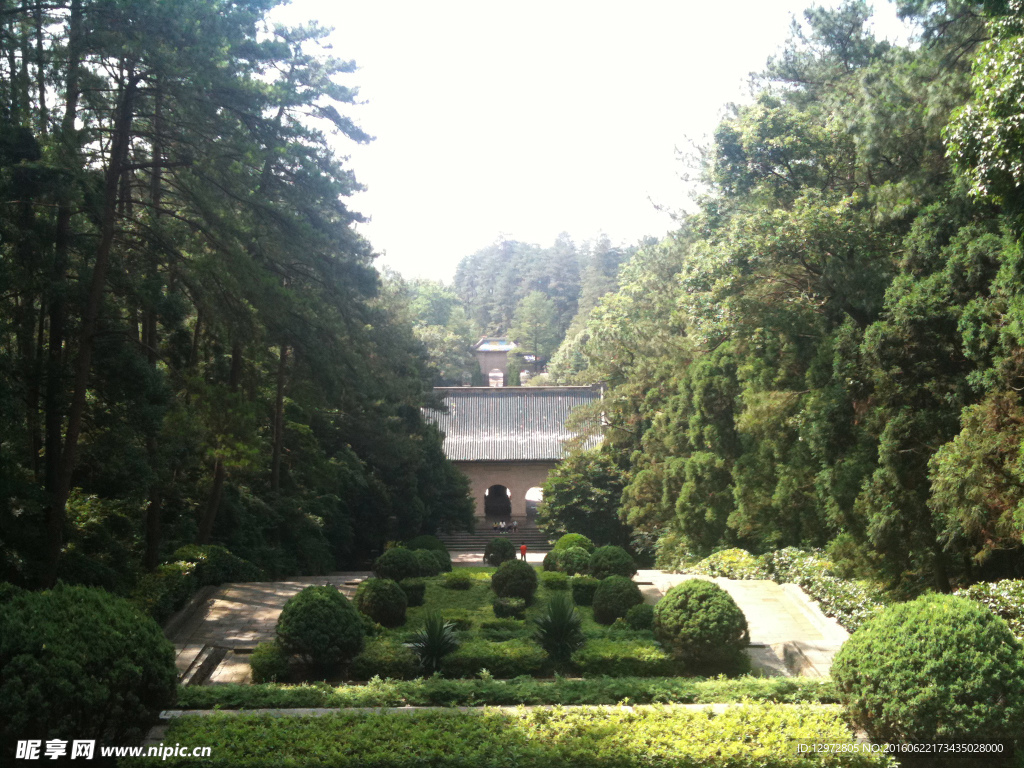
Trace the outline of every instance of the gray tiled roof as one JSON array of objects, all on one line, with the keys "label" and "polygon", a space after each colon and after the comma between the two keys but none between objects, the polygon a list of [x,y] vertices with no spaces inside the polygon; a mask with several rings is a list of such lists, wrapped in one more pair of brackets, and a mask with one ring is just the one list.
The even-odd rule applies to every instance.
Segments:
[{"label": "gray tiled roof", "polygon": [[[566,419],[575,407],[600,399],[601,393],[598,387],[462,387],[458,388],[436,388],[435,392],[444,399],[448,412],[425,411],[426,417],[437,424],[445,435],[444,448],[446,456],[452,461],[549,461],[561,459],[564,455],[563,442],[575,436],[566,429]],[[598,445],[600,437],[588,439],[588,447]]]}]

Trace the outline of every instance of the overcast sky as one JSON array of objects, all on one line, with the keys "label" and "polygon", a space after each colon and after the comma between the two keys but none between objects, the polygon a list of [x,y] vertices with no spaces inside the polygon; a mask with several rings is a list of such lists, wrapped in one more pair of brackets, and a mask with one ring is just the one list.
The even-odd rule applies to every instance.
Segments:
[{"label": "overcast sky", "polygon": [[[451,280],[458,260],[503,236],[548,246],[564,230],[579,243],[605,232],[615,243],[629,244],[646,235],[662,236],[673,227],[669,213],[687,205],[687,186],[678,178],[685,170],[676,153],[710,134],[728,102],[748,100],[747,80],[787,39],[791,17],[808,4],[797,0],[587,2],[560,0],[504,2],[294,0],[285,17],[290,23],[313,18],[333,28],[334,54],[360,66],[349,82],[359,87],[361,104],[350,113],[375,140],[367,146],[340,146],[366,191],[352,198],[351,207],[373,218],[360,228],[381,255],[378,262],[408,276]],[[893,39],[901,28],[888,1],[875,0],[878,36]]]}]

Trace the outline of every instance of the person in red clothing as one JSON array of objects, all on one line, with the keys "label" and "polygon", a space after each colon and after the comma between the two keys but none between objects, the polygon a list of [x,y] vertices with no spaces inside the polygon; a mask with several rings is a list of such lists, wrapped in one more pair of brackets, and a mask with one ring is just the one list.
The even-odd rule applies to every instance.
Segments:
[{"label": "person in red clothing", "polygon": [[527,545],[523,543],[520,547],[520,553],[522,561],[526,561],[527,557]]}]

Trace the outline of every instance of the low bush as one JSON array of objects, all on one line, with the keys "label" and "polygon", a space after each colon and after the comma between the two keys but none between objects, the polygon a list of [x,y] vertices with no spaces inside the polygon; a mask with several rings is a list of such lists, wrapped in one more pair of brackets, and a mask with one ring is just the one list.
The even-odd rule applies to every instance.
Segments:
[{"label": "low bush", "polygon": [[553,571],[551,572],[542,572],[540,575],[540,582],[545,589],[552,591],[563,591],[569,589],[569,581],[568,576],[564,573]]},{"label": "low bush", "polygon": [[257,684],[262,683],[284,682],[288,678],[290,665],[290,660],[275,640],[258,644],[250,656],[250,665],[252,672],[252,681]]},{"label": "low bush", "polygon": [[745,658],[743,650],[749,643],[749,633],[745,617],[731,596],[716,584],[696,577],[683,582],[671,588],[654,608],[654,631],[657,638],[676,658],[693,670],[703,670],[708,667],[718,670],[734,670],[741,667]]},{"label": "low bush", "polygon": [[584,646],[586,639],[582,631],[582,620],[569,594],[560,592],[552,596],[548,602],[545,611],[534,620],[537,626],[535,638],[554,663],[563,664],[577,651]]},{"label": "low bush", "polygon": [[194,544],[181,547],[174,554],[173,560],[177,562],[189,562],[195,564],[194,574],[199,587],[211,585],[217,585],[228,582],[238,582],[257,581],[264,577],[261,570],[251,562],[235,555],[225,548],[217,545],[201,545]]},{"label": "low bush", "polygon": [[198,588],[198,582],[195,576],[196,563],[192,562],[177,562],[159,565],[155,571],[143,575],[139,580],[131,596],[131,602],[162,625],[176,611],[183,607],[190,597]]},{"label": "low bush", "polygon": [[654,645],[647,639],[627,638],[591,638],[584,647],[572,656],[572,662],[581,674],[588,676],[608,676],[657,677],[671,675],[677,673],[679,666],[669,653]]},{"label": "low bush", "polygon": [[559,552],[558,561],[559,570],[569,575],[585,574],[589,571],[591,555],[583,547],[570,547]]},{"label": "low bush", "polygon": [[[854,737],[836,708],[750,704],[728,708],[720,713],[682,709],[548,711],[543,709],[478,713],[437,711],[402,716],[386,713],[340,713],[314,717],[273,718],[254,714],[172,718],[164,739],[167,744],[216,744],[216,754],[202,763],[213,768],[270,768],[285,763],[294,768],[329,765],[340,768],[428,765],[437,768],[516,765],[520,768],[639,768],[643,766],[726,766],[733,768],[792,768],[827,764],[837,768],[870,768],[892,764],[884,754],[846,753],[829,755],[827,761],[797,754],[793,746],[796,741],[842,744],[854,744]],[[144,766],[194,767],[195,757],[163,756],[132,761]],[[280,745],[278,753],[268,753],[268,745]]]},{"label": "low bush", "polygon": [[443,584],[446,588],[456,590],[468,590],[472,587],[473,581],[471,574],[466,569],[458,569],[445,574]]},{"label": "low bush", "polygon": [[379,578],[388,579],[399,582],[407,578],[414,578],[420,576],[420,566],[417,558],[413,551],[400,547],[395,547],[386,551],[373,563],[373,573]]},{"label": "low bush", "polygon": [[624,618],[628,626],[634,630],[649,630],[653,629],[654,619],[654,607],[646,604],[640,604],[634,606],[628,610]]},{"label": "low bush", "polygon": [[444,658],[458,649],[459,645],[458,635],[453,623],[443,621],[443,616],[438,611],[430,611],[425,618],[423,627],[412,637],[409,647],[417,657],[420,669],[429,674],[439,671]]},{"label": "low bush", "polygon": [[319,669],[328,669],[347,662],[357,655],[363,648],[365,633],[364,625],[359,613],[338,590],[330,586],[309,586],[288,600],[282,610],[277,625],[277,637],[284,653],[301,656],[304,661]]},{"label": "low bush", "polygon": [[716,552],[683,572],[690,574],[735,579],[763,579],[768,578],[758,559],[743,549],[734,548]]},{"label": "low bush", "polygon": [[542,564],[542,567],[545,572],[557,572],[559,569],[559,552],[553,550],[545,554]]},{"label": "low bush", "polygon": [[443,572],[443,564],[438,557],[439,553],[431,550],[417,550],[412,553],[416,560],[417,566],[417,576],[424,577],[431,577],[436,576]]},{"label": "low bush", "polygon": [[450,554],[447,550],[430,550],[438,564],[439,569],[438,573],[444,573],[452,571],[453,566]]},{"label": "low bush", "polygon": [[50,591],[18,593],[0,605],[0,764],[14,764],[14,740],[68,739],[70,734],[124,744],[142,737],[154,712],[174,703],[177,677],[174,661],[174,649],[154,620],[123,599],[98,588],[59,585]]},{"label": "low bush", "polygon": [[553,547],[553,551],[561,551],[576,547],[583,548],[589,554],[594,552],[595,548],[593,541],[584,535],[576,533],[567,533],[559,538]]},{"label": "low bush", "polygon": [[528,632],[522,621],[513,619],[498,619],[482,622],[480,626],[480,634],[485,639],[493,641],[503,641],[527,636]]},{"label": "low bush", "polygon": [[417,607],[423,605],[426,588],[425,582],[422,579],[417,578],[413,579],[405,579],[398,584],[406,596],[408,607]]},{"label": "low bush", "polygon": [[527,605],[531,603],[536,592],[538,584],[538,578],[536,570],[525,561],[517,560],[510,560],[501,564],[491,578],[491,586],[494,592],[498,597],[517,598],[524,600]]},{"label": "low bush", "polygon": [[372,578],[364,581],[359,585],[354,596],[355,607],[362,613],[368,616],[383,627],[392,628],[404,625],[406,618],[407,600],[405,591],[392,579]]},{"label": "low bush", "polygon": [[497,598],[492,602],[494,615],[498,618],[512,618],[521,620],[525,618],[526,602],[520,598]]},{"label": "low bush", "polygon": [[594,620],[601,624],[610,625],[618,618],[624,617],[630,608],[643,602],[643,597],[638,586],[628,578],[624,576],[613,575],[601,580],[593,596],[593,606]]},{"label": "low bush", "polygon": [[447,552],[446,546],[440,539],[435,536],[427,534],[421,534],[405,542],[403,546],[407,549],[412,550],[425,550]]},{"label": "low bush", "polygon": [[957,592],[958,595],[979,603],[1004,620],[1018,641],[1024,642],[1024,580],[1004,580],[990,583],[986,582],[976,584]]},{"label": "low bush", "polygon": [[569,579],[574,601],[578,606],[591,606],[593,602],[593,598],[597,588],[601,584],[599,580],[590,576],[576,576]]},{"label": "low bush", "polygon": [[612,575],[616,575],[628,578],[632,577],[637,571],[632,557],[621,547],[611,545],[597,548],[590,557],[589,568],[591,575],[600,580]]},{"label": "low bush", "polygon": [[538,675],[544,670],[547,660],[547,655],[541,647],[531,640],[523,639],[515,639],[502,642],[491,642],[480,639],[473,639],[463,643],[458,650],[443,659],[441,669],[444,675],[450,677],[475,677],[485,668],[494,678],[512,678],[522,675]]},{"label": "low bush", "polygon": [[357,680],[369,680],[376,676],[386,679],[401,680],[412,679],[422,674],[415,651],[391,638],[378,637],[365,644],[365,649],[353,659],[349,667],[350,675]]},{"label": "low bush", "polygon": [[518,557],[515,547],[509,539],[505,538],[494,538],[485,547],[484,559],[490,565],[496,567],[507,561],[514,560]]},{"label": "low bush", "polygon": [[891,606],[866,623],[841,648],[832,665],[832,676],[851,719],[876,741],[927,742],[965,739],[984,741],[1019,737],[1024,715],[1024,656],[1006,623],[981,606],[966,599],[947,595],[929,595],[908,603]]}]

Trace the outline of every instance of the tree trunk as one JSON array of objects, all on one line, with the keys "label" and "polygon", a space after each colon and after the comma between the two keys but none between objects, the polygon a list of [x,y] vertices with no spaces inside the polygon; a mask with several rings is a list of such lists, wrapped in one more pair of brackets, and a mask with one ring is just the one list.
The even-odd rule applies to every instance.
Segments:
[{"label": "tree trunk", "polygon": [[274,438],[272,456],[271,490],[276,493],[280,490],[280,472],[283,443],[284,425],[283,413],[288,347],[282,343],[280,347],[280,356],[277,377],[277,383],[274,417],[273,432]]},{"label": "tree trunk", "polygon": [[[215,461],[213,483],[208,501],[200,522],[197,538],[197,544],[208,544],[212,533],[221,498],[226,477],[226,469],[221,458],[217,457]],[[229,383],[232,391],[237,392],[241,379],[241,363],[242,347],[239,341],[234,341],[232,349],[232,359]]]}]

